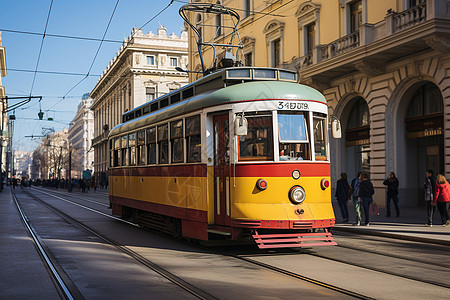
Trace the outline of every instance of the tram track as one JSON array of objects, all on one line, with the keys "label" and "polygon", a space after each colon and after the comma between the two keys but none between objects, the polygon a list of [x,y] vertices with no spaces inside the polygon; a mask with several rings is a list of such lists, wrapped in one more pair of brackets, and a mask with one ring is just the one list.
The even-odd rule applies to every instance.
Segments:
[{"label": "tram track", "polygon": [[[339,293],[359,299],[375,299],[349,290],[348,290],[319,281],[312,278],[308,277],[263,263],[250,259],[220,251],[219,250],[218,254],[227,256],[264,268],[286,276],[310,283]],[[145,265],[151,267],[155,267],[159,269],[159,267],[154,264],[135,252],[122,245],[95,231],[88,227],[85,229],[92,232],[121,250],[128,255],[129,255]],[[108,214],[107,216],[128,224],[139,227],[140,226],[122,219],[117,218]],[[40,190],[43,193],[67,202],[68,200]],[[66,217],[78,223],[78,221],[62,212],[61,213]],[[93,208],[84,207],[94,212]],[[96,212],[104,215],[104,213],[98,211]],[[80,206],[79,202],[74,204]],[[82,223],[81,226],[86,227]],[[210,251],[210,248],[205,247]],[[210,297],[205,299],[211,299]]]},{"label": "tram track", "polygon": [[[22,221],[35,246],[37,251],[48,271],[58,291],[62,298],[70,300],[77,299],[81,299],[80,297],[81,295],[73,283],[69,283],[67,278],[63,280],[63,276],[59,270],[58,265],[54,264],[40,238],[29,221],[25,213],[21,207],[15,193],[11,189],[11,194]],[[73,298],[75,294],[78,298]]]},{"label": "tram track", "polygon": [[[199,299],[210,300],[215,300],[219,298],[212,295],[189,283],[148,259],[137,253],[131,249],[98,232],[92,228],[73,218],[69,215],[60,210],[54,206],[49,204],[41,199],[37,196],[25,190],[25,193],[67,221],[80,227],[99,238],[103,241],[112,246],[122,253],[132,258],[144,266],[155,272],[189,293]],[[109,215],[109,217],[125,222],[130,225],[139,227],[139,226],[130,222],[113,217]],[[99,211],[95,211],[94,209],[84,206],[83,208],[105,215],[105,214]],[[69,201],[60,197],[40,191],[51,196],[60,198],[62,200]],[[80,206],[80,204],[70,201],[72,204]],[[23,216],[26,220],[26,215]],[[68,299],[75,299],[69,297]]]},{"label": "tram track", "polygon": [[[221,255],[232,257],[274,272],[314,284],[324,288],[328,289],[359,299],[372,299],[374,298],[358,293],[309,277],[281,268],[240,255],[218,250],[217,253]],[[341,259],[337,259],[323,254],[307,252],[306,254],[338,263],[341,263],[355,267],[378,272],[388,275],[395,276],[400,278],[407,279],[445,288],[450,288],[450,285],[443,283],[425,279],[410,275],[402,274],[398,272],[386,270],[381,268],[369,266]],[[112,244],[123,252],[145,265],[152,266],[157,268],[159,267],[152,262],[131,250],[94,231],[98,236]],[[356,250],[367,253],[378,255],[385,255],[381,252],[372,250],[365,250],[360,248],[349,246],[337,246],[340,248],[345,249]],[[137,225],[101,212],[89,207],[85,206],[85,208],[111,218],[113,218],[122,222],[126,222],[130,225],[137,226]],[[51,194],[46,191],[38,190],[41,192],[64,201],[68,201],[75,205],[84,206],[71,200],[65,199],[61,196]],[[397,255],[386,255],[386,256],[407,261],[416,261],[425,264],[426,262],[420,259],[414,260],[409,260]],[[76,195],[71,195],[72,200],[74,198],[85,200],[80,197],[76,197]],[[209,252],[215,251],[208,247],[207,248]],[[66,217],[71,219],[71,217],[66,215]],[[299,252],[293,250],[292,253]],[[205,299],[213,299],[211,298],[202,298]],[[164,269],[160,271],[164,273]],[[88,203],[93,203],[89,201]]]}]

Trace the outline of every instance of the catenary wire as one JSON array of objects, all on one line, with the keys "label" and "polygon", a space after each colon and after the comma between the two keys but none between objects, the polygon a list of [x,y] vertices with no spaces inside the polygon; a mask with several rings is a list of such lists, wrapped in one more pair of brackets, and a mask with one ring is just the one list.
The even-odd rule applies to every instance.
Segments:
[{"label": "catenary wire", "polygon": [[37,60],[33,78],[30,93],[30,97],[31,97],[33,90],[36,78],[37,72],[39,65],[40,60],[42,52],[44,41],[46,34],[47,29],[52,8],[53,2],[53,0],[51,0],[51,1],[47,17],[43,35],[42,36],[41,45],[40,43],[40,48]]}]

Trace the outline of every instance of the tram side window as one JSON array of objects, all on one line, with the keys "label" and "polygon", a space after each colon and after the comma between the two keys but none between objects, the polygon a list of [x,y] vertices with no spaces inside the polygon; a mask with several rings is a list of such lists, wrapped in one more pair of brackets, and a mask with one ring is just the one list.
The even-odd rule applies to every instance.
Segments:
[{"label": "tram side window", "polygon": [[239,137],[239,160],[273,160],[273,144],[272,121],[272,115],[246,115],[248,122],[248,135]]},{"label": "tram side window", "polygon": [[301,112],[295,112],[291,113],[278,113],[279,144],[279,157],[280,161],[303,160],[309,160],[311,159],[308,135],[307,117],[305,113]]},{"label": "tram side window", "polygon": [[172,156],[172,163],[179,163],[184,161],[184,150],[183,143],[184,145],[183,136],[183,120],[178,120],[170,123],[171,127],[170,134],[171,138]]},{"label": "tram side window", "polygon": [[123,166],[127,166],[128,164],[128,137],[129,136],[125,135],[121,137],[121,158],[122,160],[121,165]]},{"label": "tram side window", "polygon": [[187,162],[201,162],[201,146],[200,123],[200,116],[194,116],[196,117],[187,118],[185,122],[185,131],[187,150]]},{"label": "tram side window", "polygon": [[143,130],[141,130],[137,132],[137,156],[138,162],[137,160],[138,165],[144,165],[145,163],[145,156],[146,158],[145,149],[145,131]]},{"label": "tram side window", "polygon": [[322,114],[314,113],[313,119],[314,133],[314,145],[315,159],[318,160],[327,160],[326,142],[326,135],[327,129],[326,116]]},{"label": "tram side window", "polygon": [[129,151],[129,165],[131,166],[136,165],[136,133],[132,133],[128,135]]},{"label": "tram side window", "polygon": [[120,166],[121,158],[120,142],[121,142],[120,138],[115,138],[114,141],[114,151],[113,166],[115,167]]},{"label": "tram side window", "polygon": [[147,164],[156,164],[156,148],[157,150],[156,143],[156,127],[154,127],[146,130],[147,138]]},{"label": "tram side window", "polygon": [[168,132],[168,124],[163,124],[165,125],[158,126],[157,129],[158,138],[159,160],[158,164],[165,164],[169,163],[169,153]]},{"label": "tram side window", "polygon": [[109,141],[109,150],[110,154],[109,161],[109,165],[111,168],[114,167],[114,140],[112,139],[110,140]]}]

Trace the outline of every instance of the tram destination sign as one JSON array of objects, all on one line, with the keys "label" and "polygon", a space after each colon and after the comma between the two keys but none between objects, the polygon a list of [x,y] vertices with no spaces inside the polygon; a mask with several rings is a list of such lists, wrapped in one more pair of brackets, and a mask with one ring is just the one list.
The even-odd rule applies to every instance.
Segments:
[{"label": "tram destination sign", "polygon": [[325,113],[327,113],[327,107],[325,103],[318,102],[314,101],[293,101],[288,100],[284,101],[278,101],[277,108],[277,110],[293,110],[298,111],[296,110],[308,111],[310,110]]}]

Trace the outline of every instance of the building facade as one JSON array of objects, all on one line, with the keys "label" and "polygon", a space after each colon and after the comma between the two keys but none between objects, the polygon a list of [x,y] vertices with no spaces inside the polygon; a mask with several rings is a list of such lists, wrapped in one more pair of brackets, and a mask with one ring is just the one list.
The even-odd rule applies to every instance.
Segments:
[{"label": "building facade", "polygon": [[106,179],[107,175],[109,151],[107,141],[109,131],[115,126],[121,123],[122,114],[142,104],[179,88],[188,83],[188,77],[185,72],[176,71],[176,67],[186,68],[188,61],[188,43],[187,32],[183,31],[179,37],[173,33],[168,36],[166,28],[161,26],[156,34],[150,32],[146,35],[139,29],[133,29],[130,36],[126,39],[121,47],[106,69],[90,94],[94,101],[90,109],[94,111],[94,136],[92,146],[94,150],[94,167],[98,180]]},{"label": "building facade", "polygon": [[93,103],[93,99],[89,97],[89,93],[85,93],[79,103],[76,115],[72,121],[68,131],[68,139],[69,143],[72,147],[72,172],[71,177],[75,177],[82,178],[82,171],[89,171],[94,172],[94,150],[91,146],[94,135],[94,112],[90,109]]},{"label": "building facade", "polygon": [[[446,0],[324,0],[302,1],[225,0],[221,1],[209,1],[237,9],[241,16],[240,35],[243,46],[240,57],[245,65],[287,68],[298,72],[300,83],[309,85],[321,91],[328,101],[330,115],[342,120],[343,139],[331,141],[333,184],[338,179],[341,172],[346,172],[350,178],[355,177],[358,171],[367,171],[375,187],[375,200],[383,207],[385,196],[383,182],[390,172],[395,172],[400,181],[400,200],[402,206],[416,206],[423,203],[423,182],[427,168],[450,177],[450,42],[450,2]],[[217,22],[217,18],[199,15],[191,15],[192,20],[202,20],[206,26],[202,28],[203,39],[219,42],[228,35],[227,24]],[[200,62],[193,35],[190,31],[190,65],[198,69]],[[204,46],[204,57],[207,62],[212,59],[212,50]],[[224,26],[220,36],[215,36],[218,26]]]},{"label": "building facade", "polygon": [[[7,125],[7,115],[5,111],[7,106],[7,102],[5,92],[5,88],[2,83],[2,77],[5,77],[7,74],[6,57],[5,53],[5,49],[2,45],[1,32],[0,33],[0,107],[1,111],[0,118],[0,162],[0,171],[1,175],[6,169],[6,153],[7,137],[4,132],[6,131]],[[0,182],[0,191],[3,187],[3,184]],[[2,176],[0,179],[2,181],[4,177]]]}]

